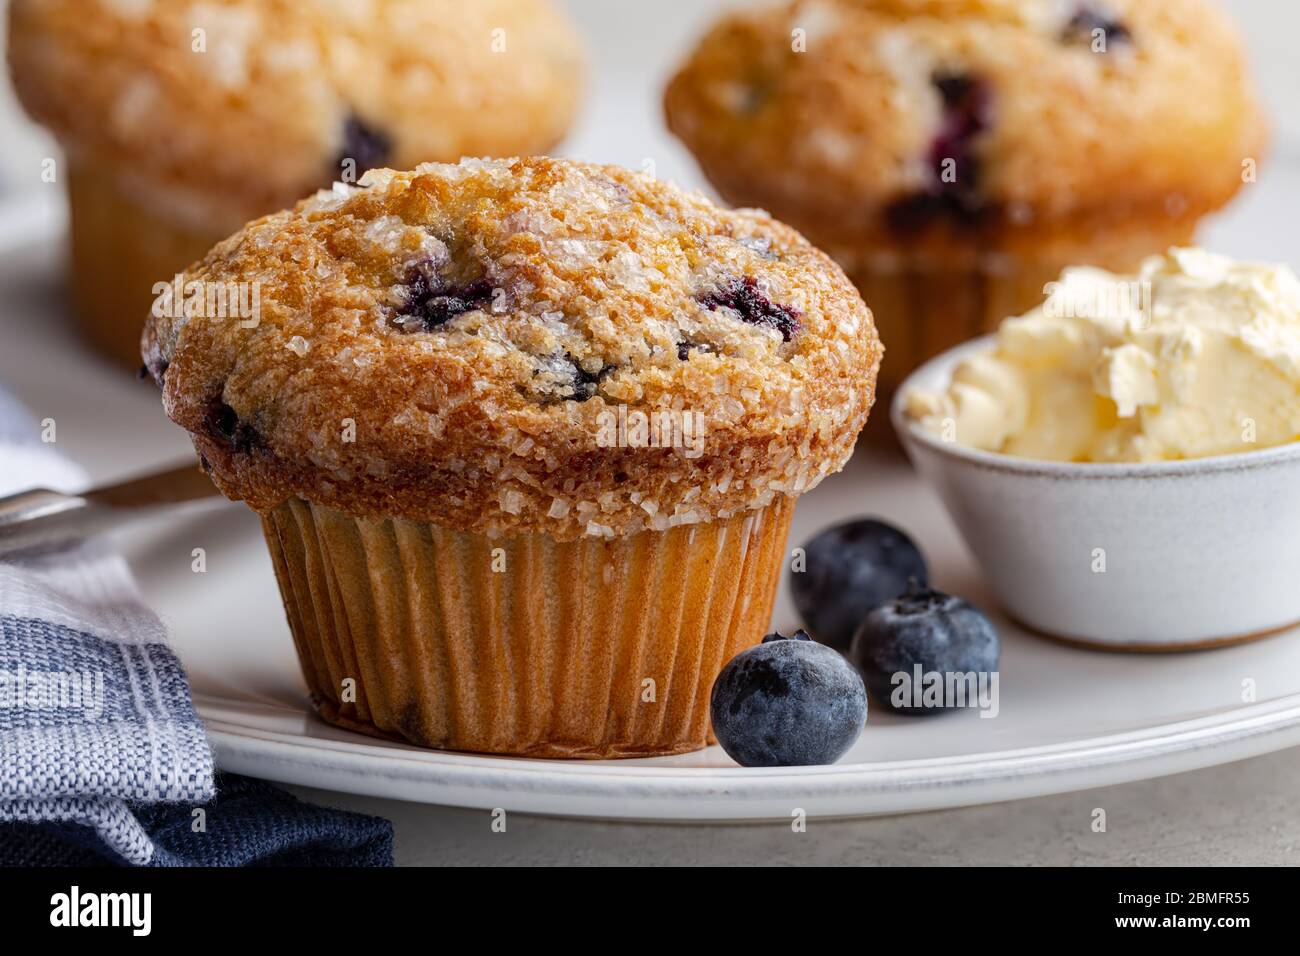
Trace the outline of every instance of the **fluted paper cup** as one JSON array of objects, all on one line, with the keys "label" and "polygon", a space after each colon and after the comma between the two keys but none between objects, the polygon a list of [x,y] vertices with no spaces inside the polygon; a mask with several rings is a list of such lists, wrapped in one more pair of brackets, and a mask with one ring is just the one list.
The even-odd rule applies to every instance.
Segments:
[{"label": "fluted paper cup", "polygon": [[289,500],[264,517],[264,527],[304,675],[322,718],[341,727],[439,749],[553,758],[613,758],[675,754],[703,748],[710,740],[708,702],[712,681],[730,656],[760,641],[769,623],[794,501],[782,495],[770,506],[728,519],[617,538],[586,538],[564,543],[540,533],[498,539],[404,520],[357,518],[300,500]]},{"label": "fluted paper cup", "polygon": [[155,300],[155,284],[170,282],[191,263],[203,257],[211,246],[224,236],[221,232],[196,234],[171,223],[124,193],[113,177],[84,164],[73,163],[68,174],[71,267],[70,286],[76,322],[88,343],[101,355],[133,369],[140,367],[140,328]]}]

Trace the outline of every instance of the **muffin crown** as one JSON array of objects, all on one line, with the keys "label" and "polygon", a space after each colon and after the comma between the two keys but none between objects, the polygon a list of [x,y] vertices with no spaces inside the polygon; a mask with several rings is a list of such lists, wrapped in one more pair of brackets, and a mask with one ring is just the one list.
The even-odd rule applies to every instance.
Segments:
[{"label": "muffin crown", "polygon": [[729,201],[761,205],[807,232],[831,252],[866,248],[932,251],[951,264],[956,254],[1004,250],[1032,255],[1067,230],[1100,235],[1114,222],[1189,222],[1227,201],[1243,183],[1243,162],[1257,158],[1267,136],[1232,22],[1208,0],[801,0],[728,14],[707,34],[672,81],[666,95],[667,120]]},{"label": "muffin crown", "polygon": [[583,66],[578,36],[550,0],[201,0],[15,0],[10,4],[9,61],[17,92],[30,114],[53,129],[74,161],[88,160],[112,169],[127,192],[207,234],[231,232],[253,216],[289,205],[340,178],[353,182],[369,167],[412,166],[420,161],[546,150],[561,138],[575,111]]},{"label": "muffin crown", "polygon": [[[869,412],[881,350],[869,312],[839,268],[792,230],[761,212],[720,210],[702,197],[623,169],[536,158],[421,165],[414,172],[372,171],[354,188],[342,187],[255,222],[218,246],[157,303],[145,329],[144,352],[171,418],[188,430],[222,490],[263,512],[294,496],[359,515],[397,516],[492,534],[541,529],[559,538],[627,533],[723,518],[808,489],[844,463]],[[214,289],[255,309],[213,318]]]}]

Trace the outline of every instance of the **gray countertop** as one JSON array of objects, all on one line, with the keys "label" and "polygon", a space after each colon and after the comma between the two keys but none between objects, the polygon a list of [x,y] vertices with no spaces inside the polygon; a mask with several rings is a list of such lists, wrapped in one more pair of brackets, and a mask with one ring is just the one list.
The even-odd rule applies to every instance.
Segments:
[{"label": "gray countertop", "polygon": [[[1300,816],[1295,807],[1295,794],[1300,791],[1300,747],[1264,756],[1204,770],[1125,785],[972,808],[855,820],[809,820],[806,832],[795,833],[786,822],[715,826],[592,822],[511,814],[504,833],[493,831],[488,812],[446,808],[290,787],[302,798],[321,804],[384,816],[394,822],[398,865],[775,865],[1140,865],[1145,866],[1300,865]],[[1093,822],[1098,807],[1106,812],[1106,832],[1094,832]]]}]

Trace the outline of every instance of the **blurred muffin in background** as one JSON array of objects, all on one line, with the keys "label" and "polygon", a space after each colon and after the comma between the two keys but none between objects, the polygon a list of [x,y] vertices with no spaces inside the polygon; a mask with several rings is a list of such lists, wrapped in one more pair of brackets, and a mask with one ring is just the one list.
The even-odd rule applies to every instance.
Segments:
[{"label": "blurred muffin in background", "polygon": [[1251,175],[1268,136],[1238,35],[1229,19],[1209,0],[804,0],[730,14],[714,26],[670,83],[665,102],[668,122],[727,201],[766,208],[837,258],[871,307],[889,355],[880,377],[885,395],[922,361],[1041,302],[1045,286],[1068,264],[1089,264],[1130,272],[1144,256],[1190,242],[1199,219],[1227,202]]},{"label": "blurred muffin in background", "polygon": [[191,3],[155,0],[11,0],[8,55],[15,88],[29,114],[52,129],[66,150],[72,225],[72,291],[77,311],[91,344],[117,360],[138,365],[140,322],[154,300],[154,284],[168,281],[246,221],[290,205],[333,181],[355,182],[370,166],[413,166],[422,161],[545,152],[564,136],[578,105],[585,65],[580,42],[570,23],[550,0],[207,0]]}]

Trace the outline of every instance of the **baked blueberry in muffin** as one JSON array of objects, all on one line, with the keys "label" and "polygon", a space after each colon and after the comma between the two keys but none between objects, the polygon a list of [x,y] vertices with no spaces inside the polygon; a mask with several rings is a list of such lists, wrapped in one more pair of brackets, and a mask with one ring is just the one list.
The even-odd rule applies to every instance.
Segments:
[{"label": "baked blueberry in muffin", "polygon": [[899,236],[916,234],[931,226],[935,220],[945,218],[958,228],[977,229],[990,209],[979,190],[980,174],[977,148],[979,136],[987,130],[990,120],[990,95],[986,84],[970,75],[957,73],[938,73],[931,80],[943,101],[943,119],[929,148],[926,159],[932,170],[932,177],[922,190],[893,201],[886,206],[884,214],[890,229]]},{"label": "baked blueberry in muffin", "polygon": [[1098,52],[1107,52],[1110,43],[1131,43],[1132,37],[1126,25],[1099,5],[1089,2],[1081,2],[1075,8],[1062,33],[1062,38],[1067,41],[1103,41],[1098,44]]},{"label": "baked blueberry in muffin", "polygon": [[[881,351],[869,311],[838,267],[791,229],[757,211],[721,211],[702,197],[618,168],[534,158],[371,171],[353,188],[335,190],[248,225],[185,273],[187,281],[259,283],[261,311],[257,324],[153,316],[142,346],[170,417],[189,432],[221,490],[261,512],[300,657],[320,711],[330,721],[435,747],[552,756],[602,757],[685,751],[706,743],[708,689],[721,664],[766,631],[794,500],[844,464],[871,406]],[[675,425],[652,440],[638,439],[636,422]],[[349,676],[360,686],[355,703],[338,690]]]}]

